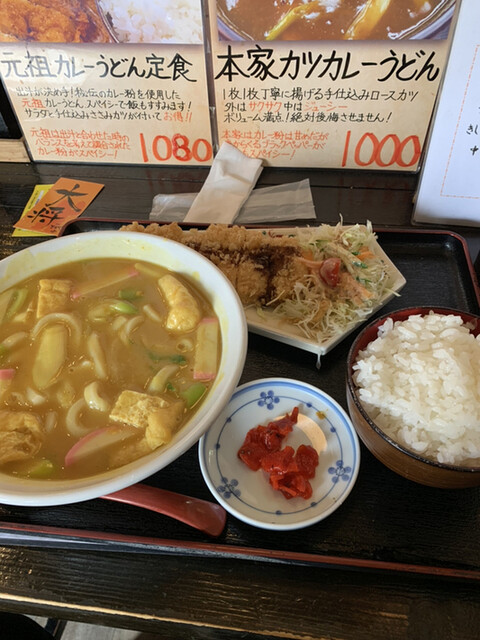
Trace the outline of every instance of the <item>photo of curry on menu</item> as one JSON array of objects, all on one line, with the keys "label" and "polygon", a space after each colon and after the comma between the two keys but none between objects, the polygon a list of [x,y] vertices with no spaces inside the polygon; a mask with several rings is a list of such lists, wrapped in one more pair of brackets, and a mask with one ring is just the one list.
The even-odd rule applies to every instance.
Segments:
[{"label": "photo of curry on menu", "polygon": [[276,0],[217,0],[218,30],[220,40],[238,41],[242,40],[265,41],[376,40],[421,39],[429,38],[441,39],[446,38],[454,10],[455,0],[370,0],[288,0],[280,2]]},{"label": "photo of curry on menu", "polygon": [[[403,39],[446,38],[454,10],[455,0],[413,0],[407,3],[403,0],[259,0],[216,0],[218,33],[219,39],[229,41],[249,41],[392,40]],[[93,43],[134,43],[203,44],[202,10],[201,0],[0,0],[0,42]]]}]

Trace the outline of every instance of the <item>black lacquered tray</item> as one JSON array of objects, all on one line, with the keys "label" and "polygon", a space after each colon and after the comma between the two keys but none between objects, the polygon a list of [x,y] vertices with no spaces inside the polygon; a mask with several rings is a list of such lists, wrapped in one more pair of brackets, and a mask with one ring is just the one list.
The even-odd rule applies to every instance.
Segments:
[{"label": "black lacquered tray", "polygon": [[[421,486],[398,476],[383,466],[362,445],[360,472],[354,489],[344,504],[325,520],[307,529],[278,533],[254,528],[228,515],[225,531],[215,540],[176,521],[148,511],[99,499],[71,505],[41,508],[0,506],[0,536],[8,544],[66,547],[105,548],[113,551],[150,552],[250,558],[266,562],[314,563],[331,566],[416,572],[480,580],[480,539],[477,534],[480,509],[480,489],[442,490]],[[477,279],[463,238],[455,233],[440,231],[377,229],[379,243],[406,278],[407,283],[400,295],[380,311],[378,315],[404,306],[427,305],[445,306],[480,314],[480,293]],[[321,368],[317,369],[315,355],[283,344],[281,350],[274,340],[250,334],[247,360],[241,382],[263,377],[281,376],[299,379],[319,387],[332,396],[346,409],[345,386],[345,364],[348,351],[357,330],[322,358]],[[167,489],[208,499],[213,499],[201,477],[196,445],[180,458],[145,482]],[[67,232],[119,227],[114,223],[79,219]]]}]

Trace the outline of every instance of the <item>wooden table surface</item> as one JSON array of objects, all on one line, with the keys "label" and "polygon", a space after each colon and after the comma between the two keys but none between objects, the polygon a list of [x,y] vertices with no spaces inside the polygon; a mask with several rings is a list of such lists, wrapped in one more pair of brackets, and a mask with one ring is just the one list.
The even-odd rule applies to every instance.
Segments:
[{"label": "wooden table surface", "polygon": [[[334,544],[336,551],[369,559],[365,565],[298,562],[204,553],[184,554],[181,548],[159,553],[149,547],[108,549],[87,545],[83,548],[47,542],[0,540],[0,609],[154,632],[168,639],[247,639],[273,638],[357,640],[444,640],[480,637],[480,559],[477,555],[480,490],[450,491],[422,490],[384,469],[362,448],[362,465],[366,471],[357,482],[356,497],[346,501],[344,513],[297,534],[258,533],[262,545],[281,550],[283,544],[303,546],[316,543],[321,550]],[[156,193],[198,192],[207,174],[206,169],[1,163],[0,168],[0,259],[39,240],[11,237],[12,229],[36,184],[50,184],[62,176],[101,182],[106,186],[88,210],[88,217],[146,220]],[[390,229],[411,228],[412,200],[418,176],[410,174],[264,169],[258,187],[309,178],[319,222],[337,223],[341,214],[345,223],[372,221],[376,225]],[[249,350],[253,361],[248,377],[286,374],[314,382],[319,374],[328,389],[329,361],[320,375],[314,361],[291,347],[279,354],[278,346],[253,336]],[[99,509],[93,504],[70,509],[59,507],[25,516],[23,511],[0,507],[0,520],[14,522],[16,517],[50,526],[94,528]],[[430,556],[425,534],[432,540],[439,536],[442,547],[434,551],[439,567],[443,558],[458,574],[408,571],[402,563],[396,571],[396,559],[424,562]],[[111,523],[125,521],[126,532],[136,532],[145,518],[145,534],[152,536],[152,525],[143,514],[125,516],[127,506],[114,504],[101,507]],[[190,539],[205,544],[205,539],[161,520],[160,538],[179,538],[179,546]],[[472,262],[480,252],[480,230],[465,227],[452,229],[467,240]],[[185,491],[187,481],[176,478],[174,469],[165,475],[164,488]],[[249,537],[248,525],[241,526],[229,517],[230,534],[241,541]],[[403,510],[401,526],[396,522],[397,541],[389,539],[389,519],[395,520],[398,503]],[[414,500],[420,493],[424,504],[434,503],[431,518],[419,512]],[[377,473],[383,485],[372,490],[369,484],[369,470]],[[377,536],[374,548],[366,548],[369,534]],[[208,489],[199,486],[199,496],[209,498]],[[464,558],[467,537],[468,563]],[[384,570],[378,561],[388,561]]]}]

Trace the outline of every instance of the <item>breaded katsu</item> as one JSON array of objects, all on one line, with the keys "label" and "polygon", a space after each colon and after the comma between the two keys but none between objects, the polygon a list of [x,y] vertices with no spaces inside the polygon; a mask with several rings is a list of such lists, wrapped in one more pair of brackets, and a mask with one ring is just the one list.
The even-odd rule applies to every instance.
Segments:
[{"label": "breaded katsu", "polygon": [[234,285],[244,306],[255,306],[261,322],[268,323],[272,320],[274,325],[278,322],[295,326],[300,335],[320,344],[351,329],[383,301],[394,283],[394,271],[377,250],[376,236],[370,224],[349,226],[321,224],[317,226],[274,231],[268,231],[235,226],[213,224],[204,229],[183,230],[178,223],[164,224],[152,223],[145,226],[135,222],[122,227],[122,231],[136,231],[162,236],[193,248],[216,264]]},{"label": "breaded katsu", "polygon": [[183,231],[177,223],[162,225],[154,223],[145,227],[135,222],[120,228],[124,231],[138,231],[153,234],[177,241],[199,252],[215,264],[228,278],[235,288],[244,305],[257,304],[267,305],[285,299],[291,295],[296,282],[308,273],[308,267],[297,258],[302,258],[302,251],[296,239],[285,236],[273,236],[266,233],[237,226],[232,228],[225,225],[212,224],[204,230],[191,229]]},{"label": "breaded katsu", "polygon": [[94,0],[0,0],[0,41],[10,41],[67,42],[79,43],[84,42],[109,42],[111,39],[99,14]]}]

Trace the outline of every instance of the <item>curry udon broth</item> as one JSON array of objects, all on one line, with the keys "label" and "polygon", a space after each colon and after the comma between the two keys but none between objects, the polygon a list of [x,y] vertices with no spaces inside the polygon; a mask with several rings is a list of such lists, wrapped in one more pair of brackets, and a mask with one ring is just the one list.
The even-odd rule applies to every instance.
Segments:
[{"label": "curry udon broth", "polygon": [[300,40],[395,39],[408,36],[414,31],[436,17],[449,4],[448,0],[358,0],[257,0],[217,0],[219,15],[228,26],[241,37],[258,41],[267,40]]},{"label": "curry udon broth", "polygon": [[220,357],[221,341],[218,320],[204,295],[189,281],[156,265],[119,259],[96,259],[58,266],[22,282],[0,295],[0,471],[26,477],[55,479],[84,477],[123,465],[165,445],[197,409],[212,384]]}]

